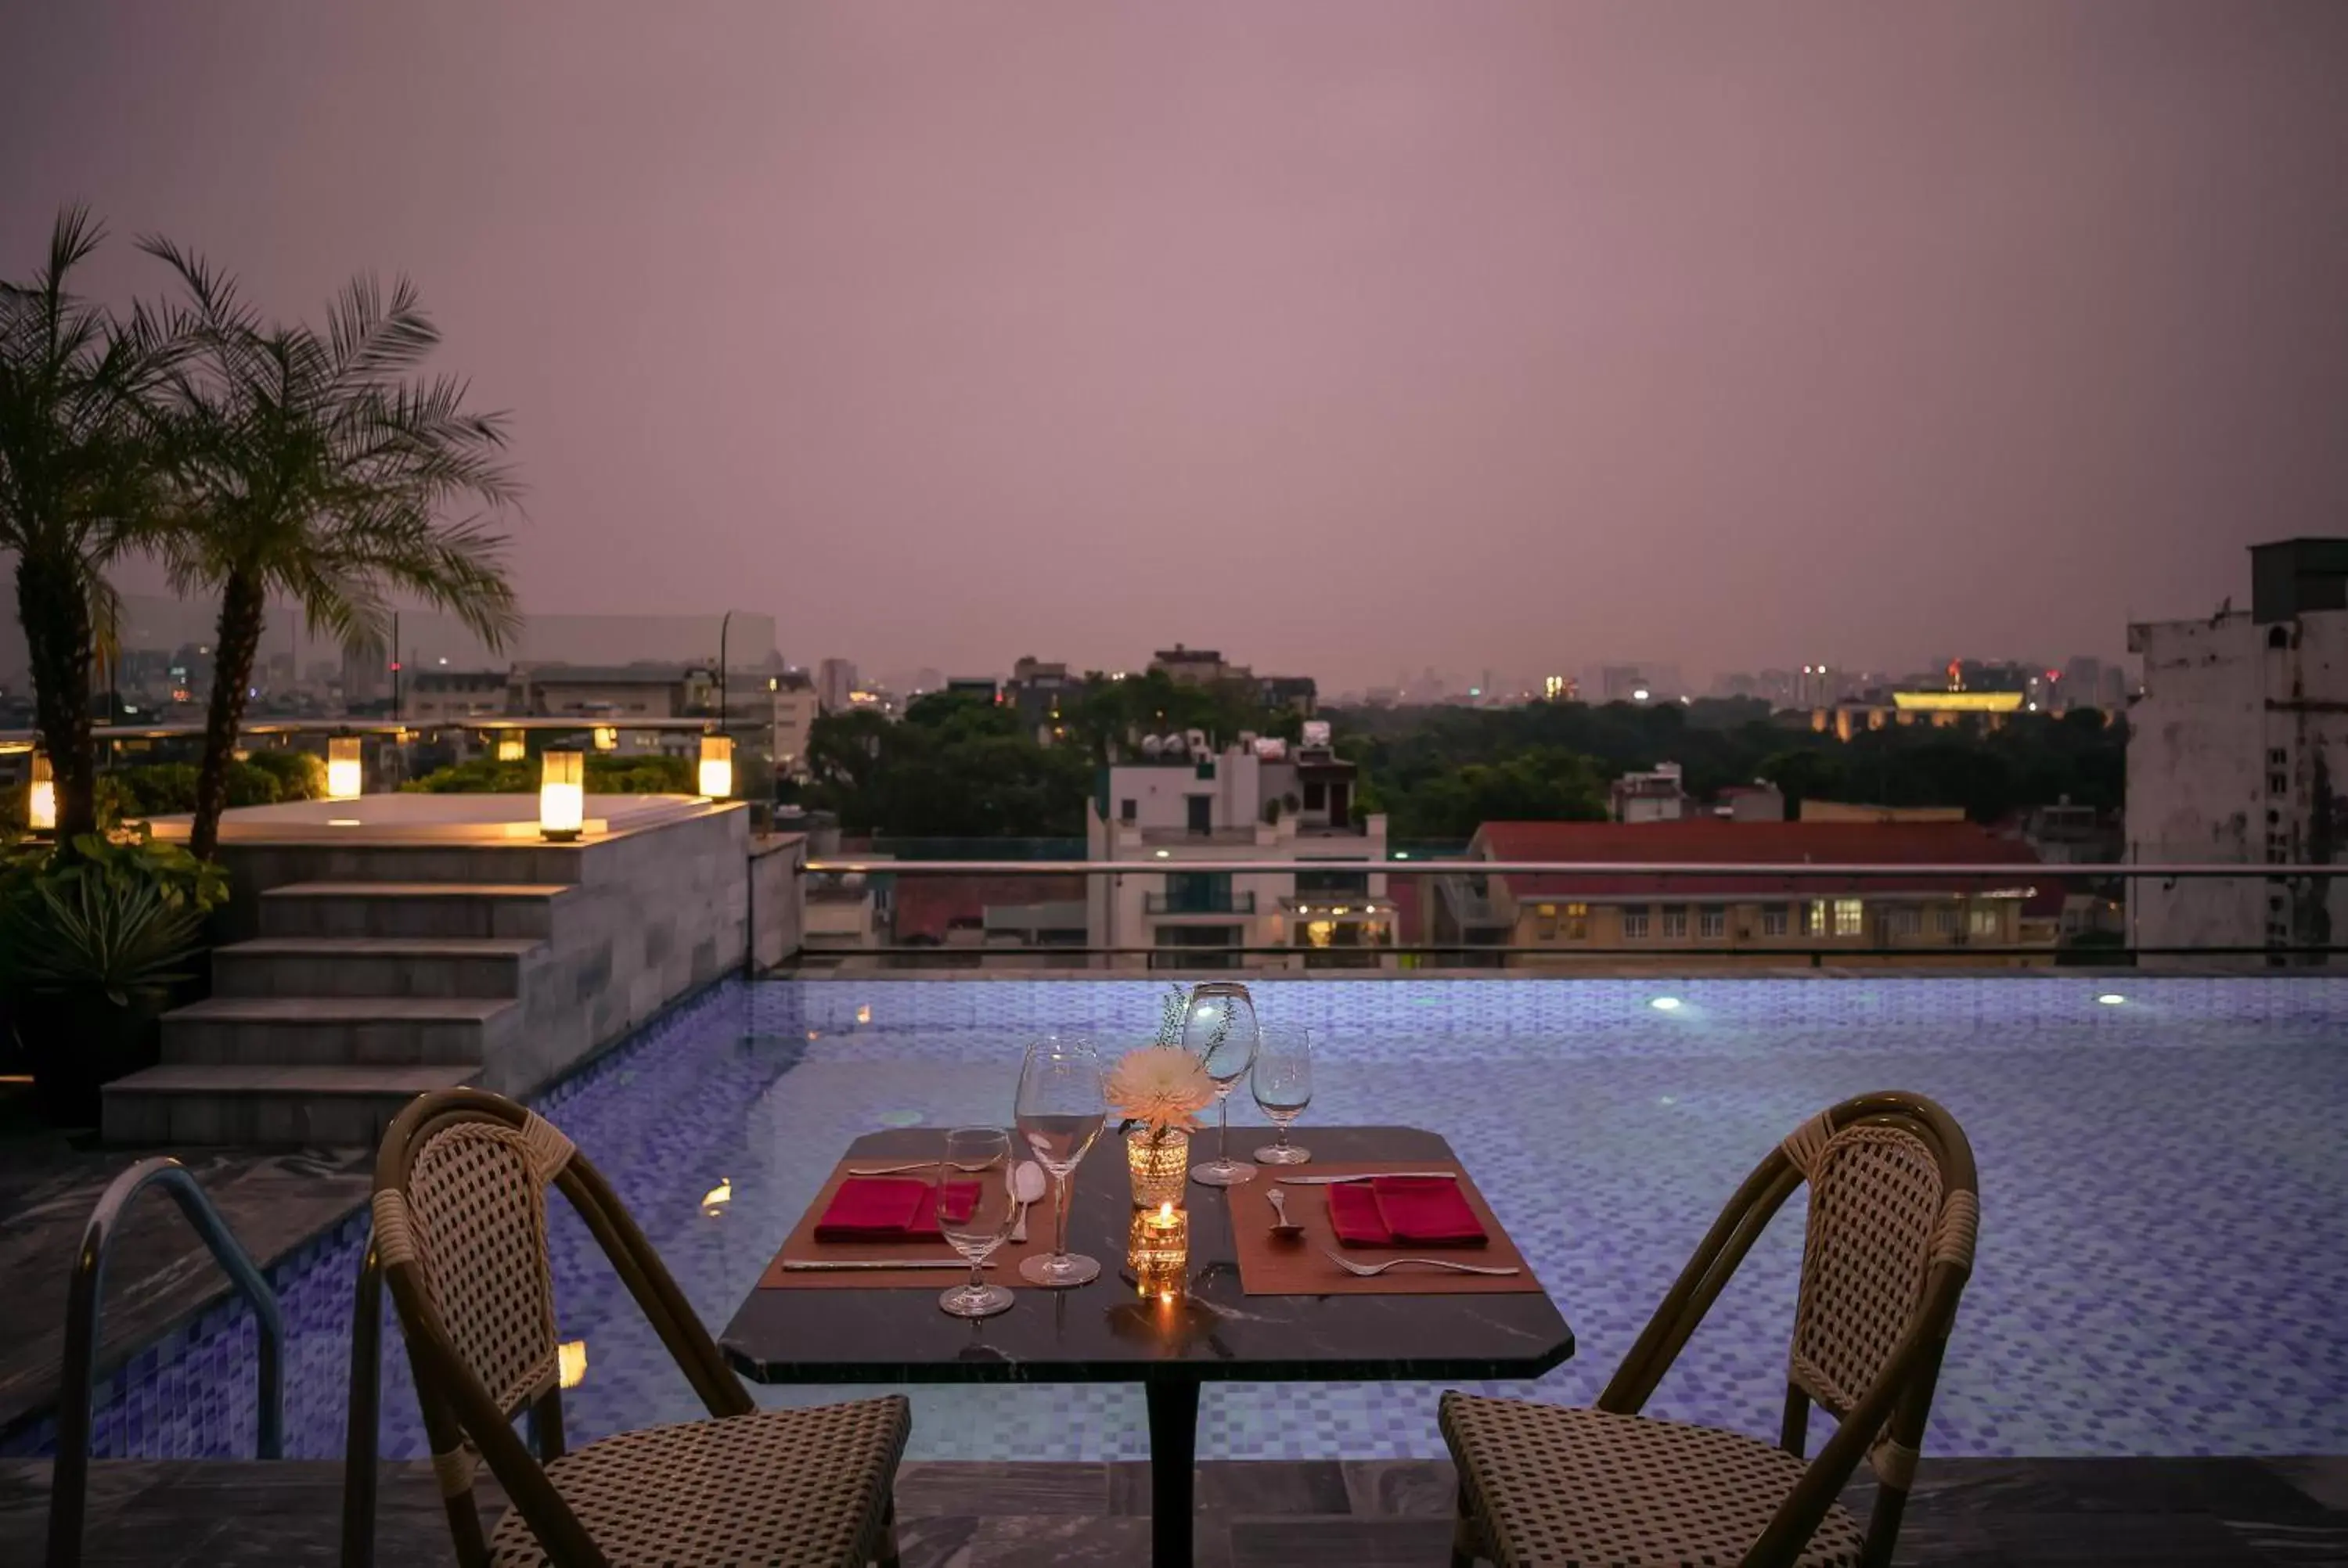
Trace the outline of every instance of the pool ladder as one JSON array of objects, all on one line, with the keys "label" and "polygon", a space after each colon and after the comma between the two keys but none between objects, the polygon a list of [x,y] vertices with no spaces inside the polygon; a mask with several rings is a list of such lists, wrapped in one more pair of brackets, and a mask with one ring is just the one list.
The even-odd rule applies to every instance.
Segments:
[{"label": "pool ladder", "polygon": [[233,1235],[191,1171],[178,1159],[163,1156],[141,1161],[116,1177],[98,1201],[86,1227],[70,1281],[57,1422],[58,1437],[49,1509],[46,1561],[49,1568],[75,1568],[80,1560],[89,1459],[88,1450],[104,1267],[110,1245],[130,1204],[147,1186],[160,1186],[172,1198],[255,1316],[259,1327],[258,1458],[274,1460],[283,1456],[283,1317],[276,1296],[262,1271]]}]

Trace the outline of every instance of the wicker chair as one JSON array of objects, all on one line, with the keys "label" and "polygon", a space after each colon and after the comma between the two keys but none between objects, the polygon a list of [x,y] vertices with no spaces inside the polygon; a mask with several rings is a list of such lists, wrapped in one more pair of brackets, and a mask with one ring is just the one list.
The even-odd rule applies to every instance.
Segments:
[{"label": "wicker chair", "polygon": [[[1438,1419],[1460,1476],[1453,1568],[1484,1556],[1502,1564],[1746,1564],[1749,1568],[1883,1565],[1891,1556],[1953,1314],[1972,1266],[1979,1214],[1974,1161],[1962,1131],[1941,1106],[1912,1093],[1878,1093],[1848,1101],[1807,1122],[1758,1164],[1712,1228],[1592,1409],[1445,1394]],[[1637,1414],[1762,1230],[1798,1184],[1809,1184],[1808,1221],[1779,1444]],[[1879,1482],[1865,1531],[1837,1499],[1865,1454]],[[1837,1417],[1838,1427],[1814,1460],[1801,1459],[1812,1401]]]},{"label": "wicker chair", "polygon": [[[758,1411],[654,1252],[602,1176],[553,1125],[501,1096],[463,1089],[421,1095],[395,1119],[380,1152],[373,1192],[374,1233],[403,1331],[459,1562],[466,1567],[554,1564],[568,1568],[640,1563],[785,1563],[826,1568],[895,1567],[892,1482],[911,1424],[906,1399],[893,1397],[810,1409]],[[714,1419],[615,1435],[565,1451],[544,1187],[551,1181],[578,1212]],[[486,1540],[471,1491],[476,1455],[485,1460],[512,1504]],[[527,1409],[539,1451],[534,1457],[512,1423]]]}]

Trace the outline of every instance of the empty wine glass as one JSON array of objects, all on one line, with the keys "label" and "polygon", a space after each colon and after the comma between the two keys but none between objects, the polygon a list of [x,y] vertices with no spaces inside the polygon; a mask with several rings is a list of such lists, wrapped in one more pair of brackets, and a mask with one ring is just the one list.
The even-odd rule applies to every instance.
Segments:
[{"label": "empty wine glass", "polygon": [[1251,1074],[1251,1088],[1255,1101],[1279,1130],[1276,1143],[1254,1151],[1254,1160],[1277,1165],[1307,1163],[1310,1152],[1289,1142],[1289,1128],[1309,1105],[1313,1091],[1312,1034],[1308,1028],[1273,1024],[1262,1028]]},{"label": "empty wine glass", "polygon": [[1017,1206],[1011,1189],[1011,1144],[1008,1133],[998,1128],[959,1128],[948,1132],[941,1175],[932,1196],[940,1235],[972,1266],[968,1281],[943,1291],[939,1299],[941,1309],[958,1317],[979,1318],[1000,1313],[1014,1305],[1011,1292],[1004,1286],[984,1282],[980,1270],[1007,1237]]},{"label": "empty wine glass", "polygon": [[1231,1158],[1228,1148],[1228,1100],[1233,1086],[1248,1072],[1257,1050],[1260,1030],[1248,988],[1239,982],[1206,982],[1194,987],[1184,1015],[1182,1048],[1199,1057],[1218,1095],[1219,1130],[1217,1158],[1192,1167],[1191,1178],[1204,1184],[1231,1187],[1253,1179],[1257,1167]]},{"label": "empty wine glass", "polygon": [[1070,1175],[1101,1132],[1107,1114],[1104,1072],[1098,1054],[1089,1041],[1051,1036],[1032,1044],[1025,1054],[1016,1097],[1015,1122],[1022,1140],[1055,1182],[1055,1246],[1049,1256],[1032,1256],[1021,1263],[1020,1275],[1029,1282],[1050,1289],[1083,1285],[1100,1275],[1098,1261],[1066,1250]]}]

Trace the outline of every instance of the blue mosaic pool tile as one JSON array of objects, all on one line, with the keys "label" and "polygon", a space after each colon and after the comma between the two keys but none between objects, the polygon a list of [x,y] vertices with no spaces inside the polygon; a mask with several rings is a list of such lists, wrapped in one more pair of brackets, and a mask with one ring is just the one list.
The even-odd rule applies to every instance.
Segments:
[{"label": "blue mosaic pool tile", "polygon": [[[1945,979],[1269,981],[1255,988],[1262,1016],[1321,1030],[1320,1095],[1303,1124],[1408,1120],[1449,1136],[1579,1334],[1578,1358],[1538,1383],[1487,1390],[1573,1402],[1593,1399],[1725,1197],[1773,1141],[1821,1105],[1866,1088],[1905,1087],[1934,1094],[1966,1122],[1983,1170],[1980,1262],[1947,1359],[1928,1447],[1959,1454],[2348,1452],[2348,1348],[2333,1310],[2348,1291],[2348,1157],[2336,1132],[2348,1105],[2335,1040],[2348,1009],[2348,982],[2320,976]],[[1043,1031],[1090,1033],[1114,1050],[1151,1032],[1159,982],[837,979],[722,986],[664,1016],[538,1102],[607,1173],[706,1320],[722,1325],[850,1136],[884,1126],[1002,1117],[1023,1044]],[[228,1305],[136,1358],[100,1392],[98,1452],[188,1455],[249,1452],[253,1427],[252,1321]],[[1766,1235],[1655,1396],[1655,1413],[1774,1434],[1803,1227],[1797,1210]],[[1210,1385],[1201,1404],[1200,1453],[1217,1458],[1415,1457],[1437,1453],[1432,1385]],[[915,1389],[915,1454],[942,1458],[1068,1460],[1147,1457],[1138,1390],[1086,1386]],[[588,1343],[587,1377],[566,1399],[573,1439],[698,1413],[697,1403],[574,1219],[558,1202],[550,1229],[563,1332]],[[302,1455],[340,1452],[352,1290],[366,1222],[357,1215],[276,1270],[289,1323],[289,1450]],[[421,1453],[420,1427],[396,1329],[386,1333],[384,1451]],[[758,1389],[767,1404],[812,1404],[858,1389]],[[699,1201],[722,1177],[735,1199],[714,1219]],[[39,1451],[54,1429],[14,1435],[8,1451]]]}]

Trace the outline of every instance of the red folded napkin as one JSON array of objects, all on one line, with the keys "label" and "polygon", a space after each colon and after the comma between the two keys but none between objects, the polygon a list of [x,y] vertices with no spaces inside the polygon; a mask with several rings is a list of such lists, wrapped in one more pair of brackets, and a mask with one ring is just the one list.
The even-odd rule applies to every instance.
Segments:
[{"label": "red folded napkin", "polygon": [[[938,1235],[938,1191],[933,1184],[915,1179],[850,1177],[841,1183],[817,1225],[813,1235],[818,1242],[935,1238]],[[946,1184],[942,1199],[949,1218],[966,1216],[975,1205],[979,1183],[973,1181]]]},{"label": "red folded napkin", "polygon": [[1488,1245],[1489,1237],[1454,1180],[1401,1177],[1332,1185],[1328,1189],[1332,1225],[1341,1244],[1350,1246],[1469,1246]]}]

